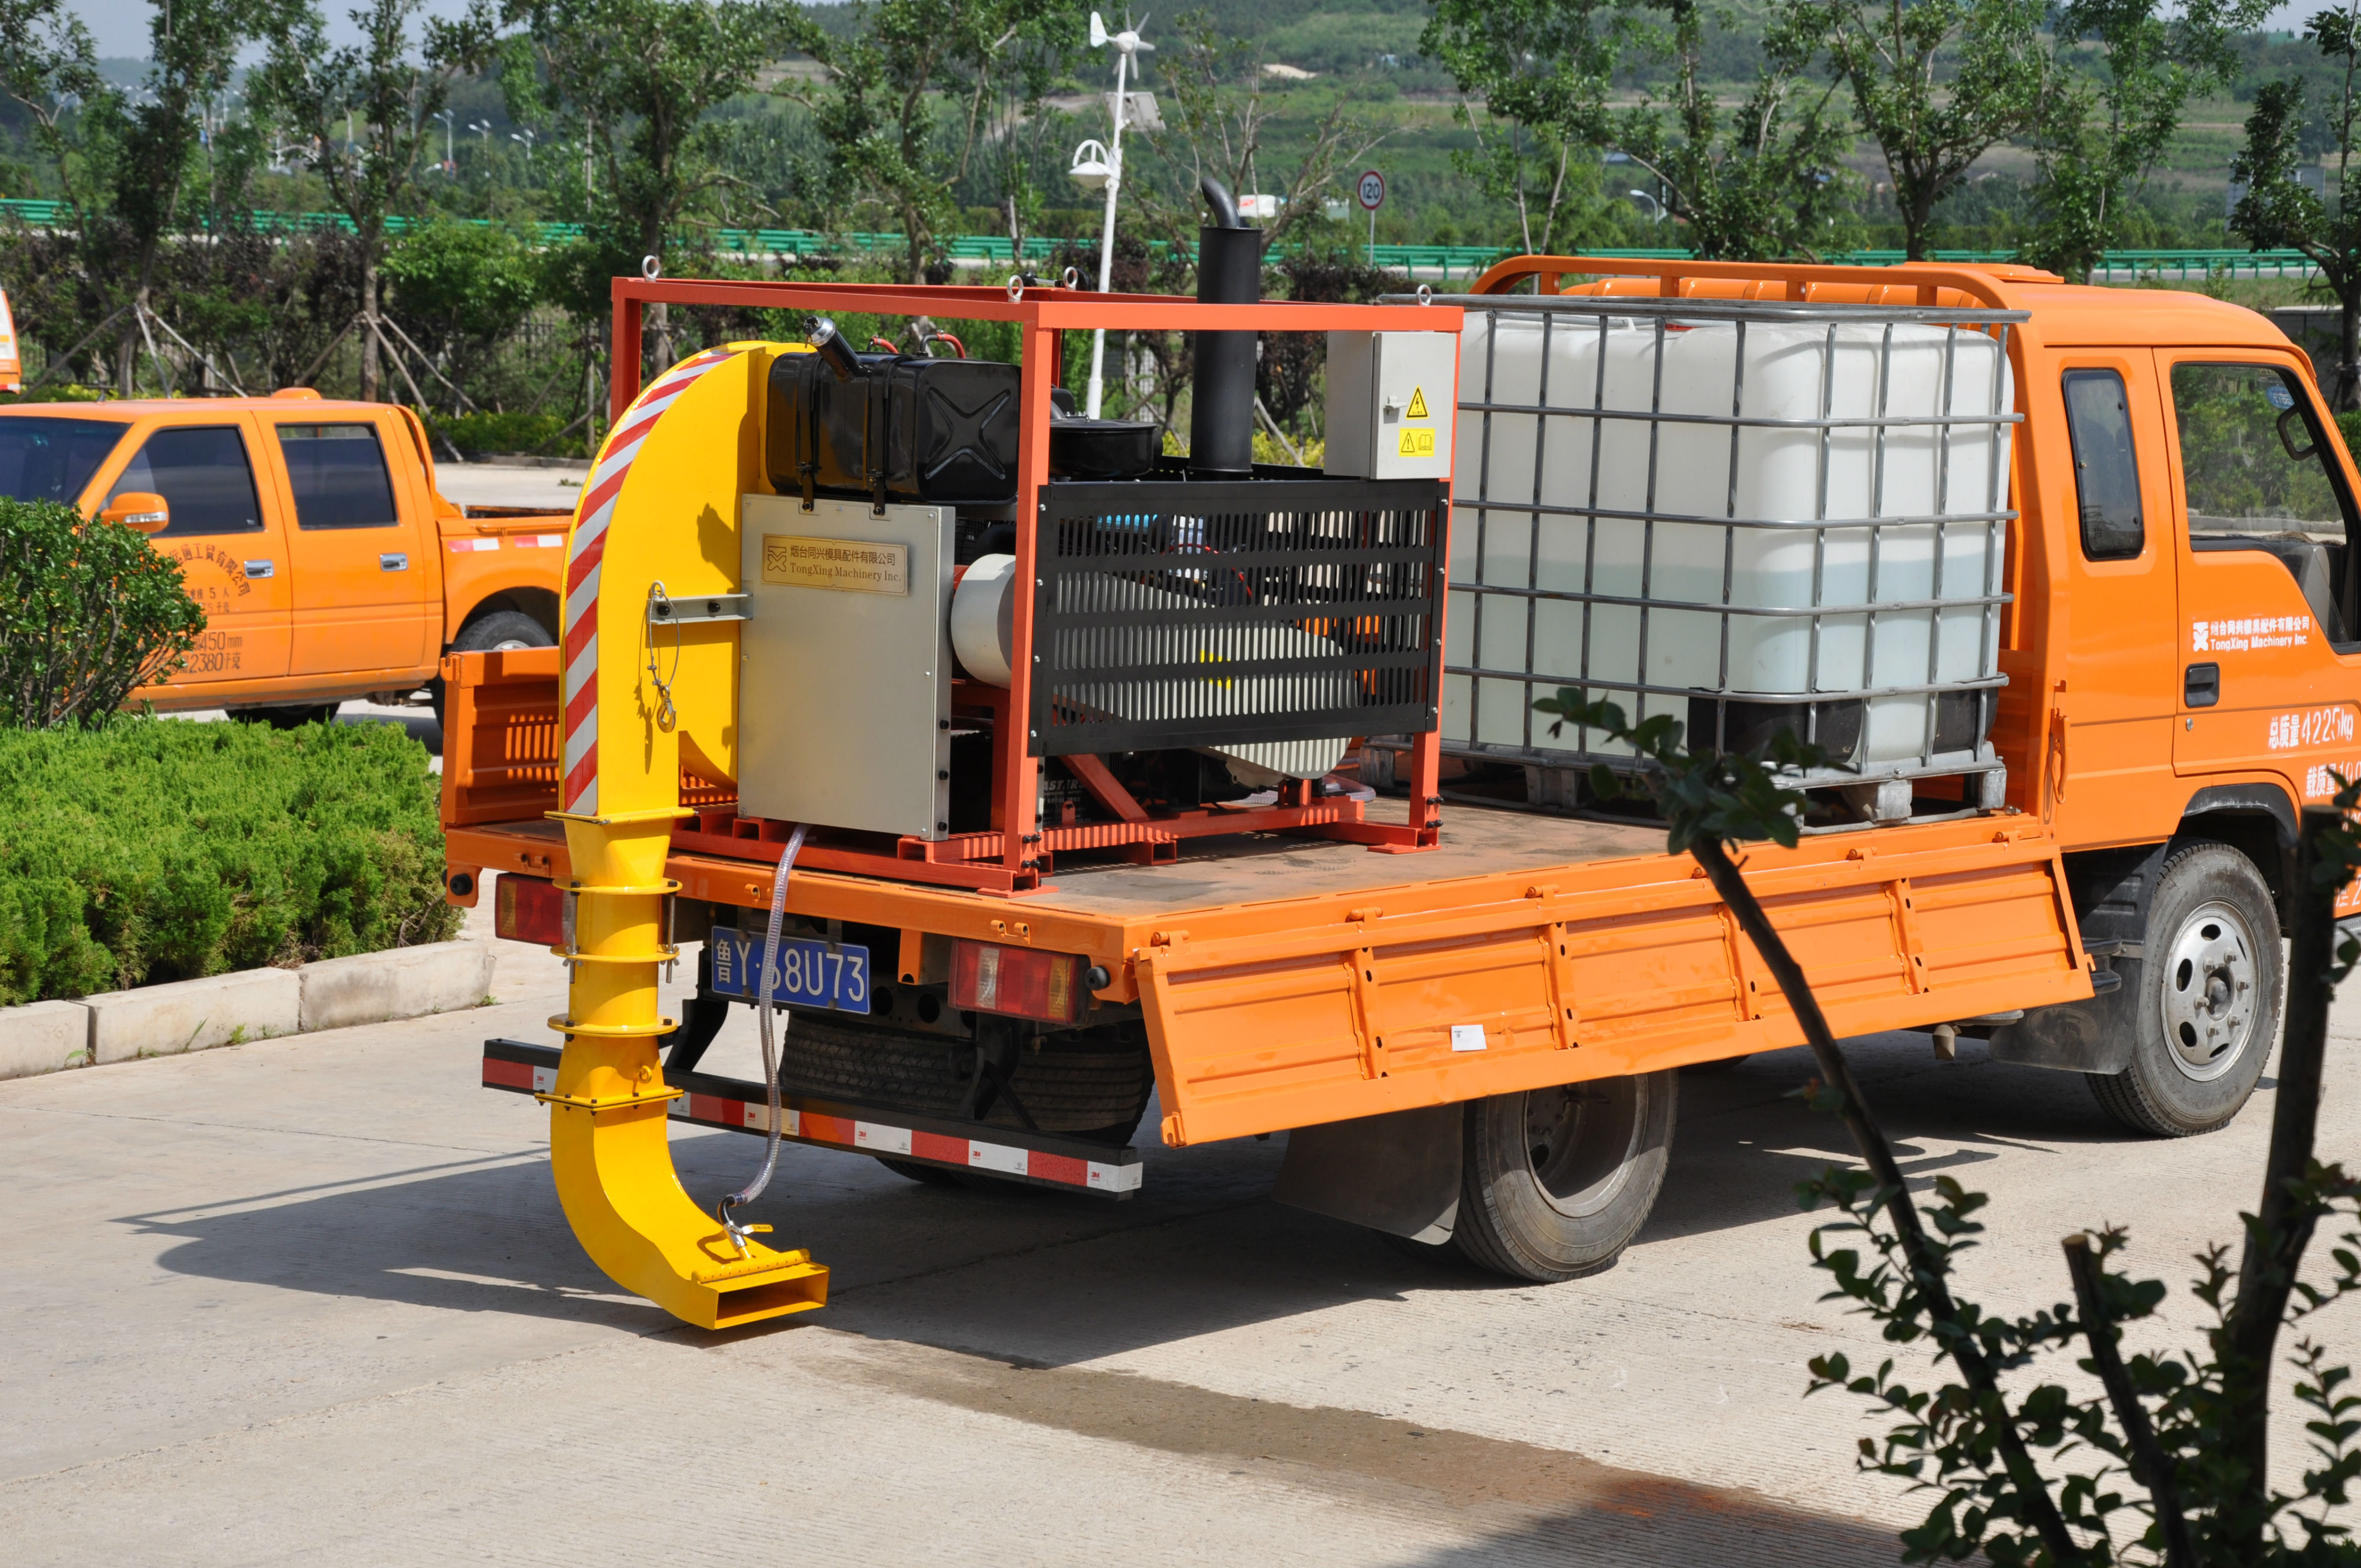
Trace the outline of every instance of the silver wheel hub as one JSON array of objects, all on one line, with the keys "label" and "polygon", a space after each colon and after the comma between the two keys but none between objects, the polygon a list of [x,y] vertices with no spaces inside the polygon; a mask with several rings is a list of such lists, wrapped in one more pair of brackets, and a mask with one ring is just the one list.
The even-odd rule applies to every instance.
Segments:
[{"label": "silver wheel hub", "polygon": [[2164,956],[2160,1003],[2162,1028],[2176,1068],[2190,1080],[2207,1082],[2224,1074],[2243,1057],[2254,1034],[2258,1008],[2257,940],[2245,917],[2229,905],[2216,901],[2202,905],[2187,916]]},{"label": "silver wheel hub", "polygon": [[1528,1092],[1525,1098],[1527,1158],[1540,1196],[1549,1207],[1570,1218],[1584,1218],[1608,1207],[1628,1181],[1643,1131],[1647,1091],[1643,1080],[1612,1079]]}]

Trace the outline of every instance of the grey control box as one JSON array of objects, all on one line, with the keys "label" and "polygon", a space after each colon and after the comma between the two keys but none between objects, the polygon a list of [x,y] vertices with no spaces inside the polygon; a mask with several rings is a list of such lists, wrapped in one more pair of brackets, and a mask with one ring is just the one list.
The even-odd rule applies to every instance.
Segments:
[{"label": "grey control box", "polygon": [[1337,477],[1449,479],[1452,466],[1458,335],[1448,332],[1330,332],[1327,344],[1324,473]]},{"label": "grey control box", "polygon": [[807,511],[799,498],[748,494],[742,499],[742,576],[747,619],[741,634],[739,808],[743,815],[931,839],[948,837],[951,659],[947,609],[953,568],[953,510],[946,506],[891,505],[879,511],[867,500],[817,499]]}]

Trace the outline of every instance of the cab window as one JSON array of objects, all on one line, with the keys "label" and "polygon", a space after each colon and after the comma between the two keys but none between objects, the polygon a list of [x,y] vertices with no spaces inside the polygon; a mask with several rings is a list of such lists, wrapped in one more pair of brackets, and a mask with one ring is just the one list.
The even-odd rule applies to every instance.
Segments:
[{"label": "cab window", "polygon": [[0,495],[21,500],[48,500],[71,505],[128,427],[121,422],[35,416],[0,418]]},{"label": "cab window", "polygon": [[2115,370],[2096,368],[2066,371],[2062,385],[2074,466],[2082,553],[2092,561],[2136,558],[2146,546],[2136,455],[2123,378]]},{"label": "cab window", "polygon": [[374,423],[288,423],[276,426],[294,500],[297,525],[303,530],[390,527],[398,522],[390,477]]},{"label": "cab window", "polygon": [[170,521],[160,536],[174,537],[260,532],[264,526],[249,459],[240,433],[234,425],[160,428],[150,434],[113,487],[115,494],[138,491],[160,494],[169,505]]},{"label": "cab window", "polygon": [[2275,366],[2181,362],[2172,367],[2170,380],[2180,451],[2181,480],[2190,545],[2196,552],[2235,550],[2271,554],[2293,575],[2314,617],[2331,641],[2343,642],[2353,620],[2348,584],[2344,582],[2351,508],[2327,444],[2342,437],[2323,431],[2303,386],[2292,370]]}]

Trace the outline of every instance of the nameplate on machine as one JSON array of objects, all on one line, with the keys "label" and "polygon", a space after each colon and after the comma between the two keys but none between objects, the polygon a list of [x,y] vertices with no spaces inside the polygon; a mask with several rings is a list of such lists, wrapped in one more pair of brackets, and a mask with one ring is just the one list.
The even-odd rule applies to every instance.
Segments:
[{"label": "nameplate on machine", "polygon": [[764,585],[802,587],[838,591],[862,592],[905,597],[909,594],[908,547],[903,544],[765,533],[763,538],[761,577]]}]

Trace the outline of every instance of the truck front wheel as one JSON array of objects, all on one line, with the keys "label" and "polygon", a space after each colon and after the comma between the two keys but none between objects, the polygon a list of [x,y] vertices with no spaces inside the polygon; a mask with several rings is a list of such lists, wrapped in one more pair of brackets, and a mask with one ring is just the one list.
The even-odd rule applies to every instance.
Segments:
[{"label": "truck front wheel", "polygon": [[1544,1283],[1572,1278],[1609,1265],[1643,1225],[1662,1185],[1675,1122],[1678,1074],[1668,1070],[1504,1095],[1473,1102],[1467,1108],[1462,1190],[1452,1240],[1470,1261],[1495,1273]]},{"label": "truck front wheel", "polygon": [[2126,1128],[2160,1136],[2185,1136],[2213,1130],[2230,1122],[2249,1098],[2279,1029],[2283,965],[2276,914],[2268,886],[2246,855],[2224,844],[2198,841],[2170,855],[2158,880],[2145,934],[2131,1011],[2133,1045],[2130,1065],[2119,1073],[2085,1075],[2101,1107]]}]

